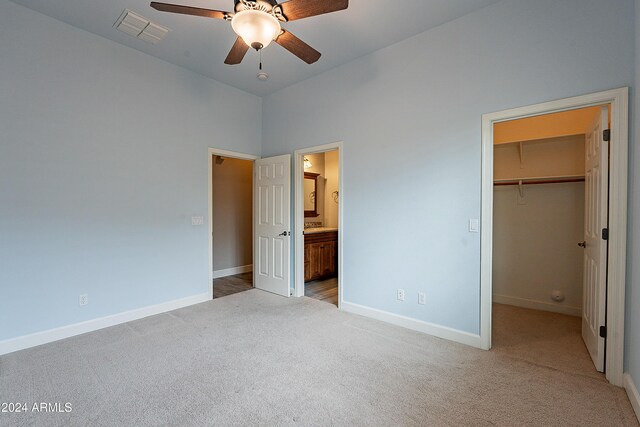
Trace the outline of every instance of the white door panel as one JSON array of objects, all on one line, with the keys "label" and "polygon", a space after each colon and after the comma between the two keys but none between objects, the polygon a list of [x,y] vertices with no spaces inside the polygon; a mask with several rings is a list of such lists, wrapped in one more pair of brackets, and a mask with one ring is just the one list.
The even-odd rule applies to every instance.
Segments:
[{"label": "white door panel", "polygon": [[604,140],[603,133],[608,127],[608,108],[604,106],[586,137],[585,156],[585,225],[584,260],[582,335],[597,370],[603,373],[605,354],[605,339],[600,336],[600,327],[605,325],[606,317],[607,245],[607,241],[603,239],[602,233],[603,229],[608,228],[608,192],[609,142]]},{"label": "white door panel", "polygon": [[291,162],[290,155],[274,157],[256,160],[255,195],[255,225],[254,229],[255,239],[255,254],[254,279],[256,288],[288,297],[290,293],[290,276],[289,272],[290,260],[290,168]]}]

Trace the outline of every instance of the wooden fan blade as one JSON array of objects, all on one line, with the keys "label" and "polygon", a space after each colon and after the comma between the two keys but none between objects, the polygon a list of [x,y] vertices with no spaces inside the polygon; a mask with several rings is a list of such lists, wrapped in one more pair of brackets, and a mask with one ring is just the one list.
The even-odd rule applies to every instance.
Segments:
[{"label": "wooden fan blade", "polygon": [[158,11],[175,13],[189,15],[205,17],[219,19],[224,19],[227,14],[226,12],[215,10],[198,8],[194,7],[179,5],[155,2],[151,2],[150,6]]},{"label": "wooden fan blade", "polygon": [[238,37],[227,57],[224,62],[229,65],[235,65],[241,63],[249,48],[249,46],[245,43],[241,37]]},{"label": "wooden fan blade", "polygon": [[290,21],[320,15],[346,9],[348,8],[349,0],[290,0],[280,4],[284,15]]},{"label": "wooden fan blade", "polygon": [[291,33],[285,30],[279,36],[275,41],[280,45],[307,63],[311,64],[317,61],[321,57],[321,53],[317,51]]}]

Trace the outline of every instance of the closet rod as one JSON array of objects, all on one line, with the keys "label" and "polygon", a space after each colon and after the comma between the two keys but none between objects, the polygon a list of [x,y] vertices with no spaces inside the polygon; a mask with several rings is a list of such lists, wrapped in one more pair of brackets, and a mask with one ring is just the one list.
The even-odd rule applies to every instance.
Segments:
[{"label": "closet rod", "polygon": [[542,180],[534,180],[528,181],[524,180],[520,181],[498,182],[494,182],[494,186],[518,186],[521,182],[523,186],[524,185],[535,185],[546,184],[563,183],[584,182],[586,178],[570,178],[566,179]]}]

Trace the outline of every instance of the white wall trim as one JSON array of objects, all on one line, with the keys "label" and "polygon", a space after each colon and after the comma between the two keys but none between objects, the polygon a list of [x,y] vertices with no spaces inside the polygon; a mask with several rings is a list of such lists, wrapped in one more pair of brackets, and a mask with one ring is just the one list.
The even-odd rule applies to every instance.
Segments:
[{"label": "white wall trim", "polygon": [[260,159],[260,156],[226,150],[215,148],[209,148],[208,151],[210,155],[220,155],[220,156],[232,158],[244,160],[255,160]]},{"label": "white wall trim", "polygon": [[344,301],[343,301],[341,309],[347,312],[378,320],[423,333],[437,337],[478,348],[482,347],[480,336],[455,329],[442,326],[389,312],[368,307]]},{"label": "white wall trim", "polygon": [[246,265],[213,271],[213,279],[219,278],[245,273],[253,271],[253,264]]},{"label": "white wall trim", "polygon": [[628,373],[624,373],[624,388],[626,389],[629,399],[637,417],[640,422],[640,394],[636,386],[633,381],[632,377]]},{"label": "white wall trim", "polygon": [[[210,295],[210,299],[213,299],[213,290],[212,281],[214,277],[213,254],[213,170],[213,156],[216,155],[245,160],[256,160],[260,158],[259,156],[225,150],[214,148],[208,148],[208,162],[208,208],[209,242],[209,270],[208,287]],[[255,174],[253,175],[254,182],[252,188],[255,188]],[[254,243],[252,240],[252,254],[254,253],[253,249]],[[252,213],[256,210],[252,205]]]},{"label": "white wall trim", "polygon": [[0,341],[0,355],[9,353],[82,334],[158,314],[204,302],[210,300],[209,293],[204,293],[154,305],[136,309],[116,314],[89,320],[44,331]]},{"label": "white wall trim", "polygon": [[555,304],[547,302],[528,299],[497,294],[493,294],[493,302],[496,303],[532,309],[558,313],[574,316],[581,317],[582,313],[582,308],[580,307],[568,306],[559,304]]},{"label": "white wall trim", "polygon": [[343,212],[344,203],[343,158],[344,153],[342,141],[296,150],[293,157],[294,165],[294,184],[293,188],[294,194],[295,247],[294,252],[294,296],[299,297],[304,296],[304,207],[303,202],[304,196],[302,183],[304,174],[303,161],[304,155],[321,153],[338,149],[338,186],[339,190],[338,201],[338,221],[339,225],[338,240],[338,309],[342,308],[345,284],[343,278],[344,277],[343,270],[344,265],[343,258],[344,251],[343,246],[344,227]]},{"label": "white wall trim", "polygon": [[481,243],[481,306],[480,333],[483,349],[491,349],[493,217],[493,125],[499,122],[600,105],[611,104],[611,157],[609,231],[610,229],[607,305],[606,377],[613,385],[623,386],[624,329],[627,219],[628,134],[629,87],[616,89],[564,99],[482,115],[482,146]]}]

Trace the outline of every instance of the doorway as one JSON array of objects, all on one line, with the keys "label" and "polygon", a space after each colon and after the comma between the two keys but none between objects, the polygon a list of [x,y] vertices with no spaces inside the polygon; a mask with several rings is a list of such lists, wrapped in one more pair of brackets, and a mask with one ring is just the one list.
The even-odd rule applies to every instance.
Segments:
[{"label": "doorway", "polygon": [[211,297],[215,299],[253,289],[253,170],[256,157],[227,151],[209,149],[210,183],[209,187],[210,203],[210,235]]},{"label": "doorway", "polygon": [[[608,266],[604,267],[604,294],[602,300],[602,324],[606,329],[606,359],[603,364],[607,379],[615,385],[623,385],[624,301],[626,251],[627,162],[628,150],[628,87],[615,90],[561,100],[484,115],[482,145],[483,154],[482,191],[481,266],[481,341],[483,349],[490,349],[492,345],[492,337],[493,295],[495,291],[493,254],[494,244],[494,180],[499,177],[494,177],[494,146],[497,124],[520,119],[538,117],[552,113],[567,112],[584,108],[610,105],[610,131],[608,135],[600,133],[601,138],[610,138],[610,180],[608,188],[609,192],[609,217],[607,226]],[[550,298],[566,299],[567,295],[562,293],[562,289],[553,289]],[[518,179],[516,195],[519,201],[527,195],[523,193],[523,184]],[[599,336],[596,341],[604,356],[605,339]],[[521,160],[527,151],[518,147]],[[587,165],[587,186],[590,179]],[[587,309],[581,312],[593,313],[593,310]],[[557,184],[570,185],[566,182]]]},{"label": "doorway", "polygon": [[[597,150],[603,150],[601,156],[608,160],[608,141],[600,141],[609,127],[608,106],[597,106],[501,122],[494,124],[493,261],[493,322],[494,348],[522,359],[561,370],[596,376],[604,370],[604,349],[597,348],[600,343],[596,324],[604,320],[606,278],[602,275],[602,293],[597,292],[598,266],[606,271],[606,241],[597,238],[593,230],[606,227],[608,209],[606,193],[608,186],[607,165],[594,164]],[[593,252],[601,247],[603,251],[602,259]],[[603,192],[595,182],[599,179]],[[601,165],[604,176],[598,175]]]},{"label": "doorway", "polygon": [[295,282],[295,294],[300,297],[305,296],[340,307],[342,298],[342,248],[343,228],[341,203],[342,199],[341,142],[296,151],[294,159],[296,195],[295,212],[296,233]]}]

